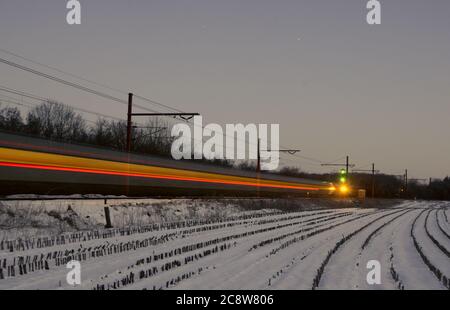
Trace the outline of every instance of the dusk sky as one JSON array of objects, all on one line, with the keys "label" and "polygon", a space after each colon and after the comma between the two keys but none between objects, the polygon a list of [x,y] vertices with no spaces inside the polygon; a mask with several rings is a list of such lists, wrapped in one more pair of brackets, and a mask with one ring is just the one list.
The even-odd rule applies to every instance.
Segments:
[{"label": "dusk sky", "polygon": [[[283,162],[310,171],[325,172],[331,169],[320,166],[319,161],[333,161],[348,154],[357,166],[367,169],[373,161],[383,173],[401,174],[407,167],[414,178],[444,177],[450,173],[450,0],[382,0],[382,24],[369,26],[366,22],[366,0],[128,0],[81,0],[81,25],[67,25],[66,20],[66,0],[0,0],[0,48],[126,92],[132,92],[188,112],[201,112],[206,123],[280,123],[281,146],[302,149],[300,155],[316,159],[317,162],[287,155],[283,157]],[[0,86],[13,88],[46,98],[52,98],[72,106],[125,118],[126,106],[73,89],[0,63]],[[0,51],[0,57],[76,82],[126,100],[126,95],[72,78],[14,57]],[[136,103],[161,111],[166,111],[141,100]]]}]

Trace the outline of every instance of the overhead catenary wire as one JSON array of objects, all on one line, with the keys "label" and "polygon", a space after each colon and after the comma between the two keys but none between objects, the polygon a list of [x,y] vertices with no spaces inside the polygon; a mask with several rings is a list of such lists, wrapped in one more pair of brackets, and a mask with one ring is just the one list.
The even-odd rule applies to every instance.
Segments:
[{"label": "overhead catenary wire", "polygon": [[17,95],[31,99],[37,100],[40,101],[45,101],[49,100],[49,98],[45,98],[27,93],[19,90],[14,89],[4,86],[0,85],[0,91],[2,91]]},{"label": "overhead catenary wire", "polygon": [[361,170],[366,168],[372,165],[372,163],[370,163],[365,165],[359,166],[358,166],[352,169],[353,170]]},{"label": "overhead catenary wire", "polygon": [[292,156],[297,157],[301,159],[307,160],[311,162],[313,162],[319,166],[320,166],[323,164],[329,164],[334,163],[345,158],[345,156],[332,161],[324,161],[320,160],[310,157],[297,154],[293,154]]},{"label": "overhead catenary wire", "polygon": [[[0,95],[0,104],[4,102],[6,103],[10,103],[16,105],[23,106],[29,108],[34,108],[35,106],[35,105],[25,102],[20,102],[13,100],[16,99],[2,94]],[[3,99],[6,98],[8,99]]]},{"label": "overhead catenary wire", "polygon": [[[0,98],[0,103],[3,102],[4,102],[15,105],[22,106],[27,108],[32,109],[38,106],[36,103],[32,103],[27,101],[21,100],[21,102],[19,102],[14,98],[9,96],[3,95],[5,94],[0,94],[0,96],[7,98],[9,98],[10,99],[6,99]],[[96,121],[88,120],[90,119],[83,118],[83,120],[89,123],[96,125],[97,123]],[[86,114],[87,113],[97,114],[94,112],[87,112],[86,110]],[[109,116],[103,115],[101,116],[106,118]]]},{"label": "overhead catenary wire", "polygon": [[322,169],[324,168],[320,166],[315,163],[307,162],[300,162],[299,160],[292,157],[288,157],[280,159],[280,161],[288,161],[300,167],[305,166],[315,167],[318,168]]}]

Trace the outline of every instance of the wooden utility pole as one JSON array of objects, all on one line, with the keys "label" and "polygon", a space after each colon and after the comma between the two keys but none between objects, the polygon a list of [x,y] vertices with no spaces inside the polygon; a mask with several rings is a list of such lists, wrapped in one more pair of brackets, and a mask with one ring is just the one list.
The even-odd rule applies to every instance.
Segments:
[{"label": "wooden utility pole", "polygon": [[127,135],[126,146],[127,152],[131,152],[131,148],[132,132],[132,108],[133,94],[131,93],[129,93],[128,100],[128,105],[127,124]]},{"label": "wooden utility pole", "polygon": [[[128,163],[130,163],[131,142],[132,140],[132,129],[133,131],[132,124],[132,114],[133,94],[129,92],[128,97],[128,103],[127,124],[127,128],[126,147],[126,151],[128,154]],[[130,178],[126,176],[125,183],[125,192],[126,196],[129,196],[129,188]],[[108,213],[106,213],[106,206],[105,208],[105,215],[109,216],[109,210],[108,208]],[[109,225],[107,222],[107,226]]]}]

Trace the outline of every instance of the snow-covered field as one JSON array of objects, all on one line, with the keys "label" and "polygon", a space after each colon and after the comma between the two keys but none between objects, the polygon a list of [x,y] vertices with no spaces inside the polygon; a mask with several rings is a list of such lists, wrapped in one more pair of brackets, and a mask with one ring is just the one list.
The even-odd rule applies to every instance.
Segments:
[{"label": "snow-covered field", "polygon": [[[17,240],[0,240],[0,289],[450,289],[450,203],[440,202],[414,202],[410,201],[388,208],[338,208],[282,212],[278,210],[263,210],[243,212],[233,209],[225,216],[172,222],[164,225],[149,224],[120,229],[74,232],[51,237],[38,236]],[[66,276],[69,271],[65,264],[71,260],[81,261],[81,285],[74,287],[67,284]],[[369,285],[365,279],[368,273],[367,262],[375,259],[381,263],[381,284]]]}]

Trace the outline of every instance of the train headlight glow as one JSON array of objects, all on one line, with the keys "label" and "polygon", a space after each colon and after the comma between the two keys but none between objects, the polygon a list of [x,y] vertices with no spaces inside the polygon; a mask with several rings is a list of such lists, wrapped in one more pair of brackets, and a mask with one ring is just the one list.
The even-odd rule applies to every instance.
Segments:
[{"label": "train headlight glow", "polygon": [[350,190],[348,186],[346,185],[341,185],[339,189],[341,194],[347,194]]}]

